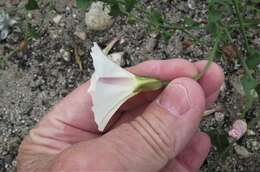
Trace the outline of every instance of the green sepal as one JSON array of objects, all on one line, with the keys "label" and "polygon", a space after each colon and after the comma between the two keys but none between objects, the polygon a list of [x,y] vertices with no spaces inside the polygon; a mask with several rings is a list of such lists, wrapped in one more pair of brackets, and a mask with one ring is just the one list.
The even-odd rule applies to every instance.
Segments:
[{"label": "green sepal", "polygon": [[134,88],[134,93],[138,93],[146,91],[153,91],[158,90],[168,85],[169,82],[168,81],[164,81],[157,79],[153,78],[145,77],[136,76],[135,79],[136,79],[137,85],[135,89]]}]

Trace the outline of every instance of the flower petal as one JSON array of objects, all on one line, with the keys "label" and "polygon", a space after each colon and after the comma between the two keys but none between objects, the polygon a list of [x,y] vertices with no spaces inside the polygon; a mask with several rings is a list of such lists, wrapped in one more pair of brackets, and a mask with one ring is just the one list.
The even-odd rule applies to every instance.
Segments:
[{"label": "flower petal", "polygon": [[94,43],[94,47],[92,49],[91,55],[93,59],[93,62],[95,70],[94,74],[92,75],[90,87],[88,91],[91,95],[93,104],[92,109],[94,113],[95,118],[95,122],[96,122],[100,131],[103,131],[113,115],[124,102],[131,97],[138,93],[134,93],[134,89],[136,88],[137,82],[134,75],[119,66],[108,59],[107,57],[96,43]]},{"label": "flower petal", "polygon": [[134,78],[135,76],[133,74],[122,68],[113,62],[108,59],[101,49],[97,44],[98,43],[94,43],[94,47],[92,49],[91,55],[93,59],[93,63],[95,70],[95,74],[103,78]]},{"label": "flower petal", "polygon": [[118,78],[114,79],[109,78],[111,79],[99,79],[99,80],[96,84],[96,88],[95,92],[90,93],[92,96],[93,107],[92,108],[93,111],[95,116],[95,120],[98,125],[99,130],[102,131],[104,130],[107,124],[114,114],[123,103],[131,97],[137,94],[133,92],[133,85],[136,85],[135,84],[134,80],[124,79],[121,78],[117,79]]}]

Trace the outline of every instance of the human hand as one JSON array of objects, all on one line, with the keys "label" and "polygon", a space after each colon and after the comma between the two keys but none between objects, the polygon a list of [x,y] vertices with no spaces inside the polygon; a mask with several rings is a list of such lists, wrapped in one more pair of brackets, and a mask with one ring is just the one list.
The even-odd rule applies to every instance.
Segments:
[{"label": "human hand", "polygon": [[82,85],[66,97],[49,112],[28,135],[21,144],[17,158],[18,162],[18,171],[23,172],[64,171],[159,171],[164,171],[189,172],[198,170],[207,156],[210,148],[210,140],[206,134],[198,131],[199,124],[206,106],[214,102],[218,95],[220,88],[223,83],[224,77],[222,69],[217,64],[212,64],[202,79],[198,82],[190,79],[202,71],[207,62],[203,61],[193,63],[180,59],[174,59],[163,61],[150,61],[142,63],[129,69],[133,73],[142,76],[154,77],[163,80],[169,80],[172,82],[163,90],[152,92],[142,93],[127,101],[119,110],[116,115],[119,118],[110,123],[110,128],[107,132],[103,134],[98,131],[91,108],[91,98],[87,91],[89,86],[89,82]]}]

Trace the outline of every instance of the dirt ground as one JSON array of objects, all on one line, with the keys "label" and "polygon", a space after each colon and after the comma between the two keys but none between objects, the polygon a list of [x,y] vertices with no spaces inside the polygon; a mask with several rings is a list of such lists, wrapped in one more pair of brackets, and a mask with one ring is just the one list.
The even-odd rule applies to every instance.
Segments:
[{"label": "dirt ground", "polygon": [[[121,44],[118,44],[114,47],[113,52],[124,51],[125,55],[123,58],[124,66],[131,66],[150,59],[158,59],[183,58],[193,61],[206,58],[210,48],[206,45],[202,46],[192,46],[188,48],[183,47],[183,41],[189,39],[189,37],[180,32],[176,32],[168,44],[160,37],[154,39],[150,34],[146,32],[146,28],[141,24],[129,25],[125,18],[118,17],[111,28],[103,32],[92,32],[87,30],[84,20],[84,16],[85,12],[77,9],[72,0],[57,0],[53,6],[49,8],[47,0],[41,2],[41,9],[36,11],[31,11],[31,18],[33,25],[38,26],[41,37],[32,41],[29,45],[29,49],[24,53],[19,53],[12,56],[7,60],[7,64],[0,69],[0,172],[7,172],[15,171],[17,150],[23,138],[28,132],[52,106],[65,96],[72,90],[89,79],[93,71],[92,63],[89,52],[93,42],[97,42],[103,47],[115,37],[119,37],[125,41]],[[242,99],[236,88],[236,80],[240,71],[240,67],[236,61],[230,63],[222,57],[218,57],[216,61],[225,69],[226,81],[217,104],[224,107],[223,112],[218,112],[207,117],[201,122],[201,129],[206,131],[217,128],[221,128],[227,132],[233,120],[236,119],[242,105]],[[220,161],[215,149],[213,148],[207,160],[200,171],[222,171],[225,167],[228,171],[249,172],[255,172],[260,170],[260,125],[259,123],[251,128],[252,132],[238,143],[252,153],[250,157],[240,157],[235,150],[231,149],[229,155],[225,157],[225,161]],[[179,22],[184,16],[189,15],[196,19],[205,19],[207,16],[207,5],[205,0],[195,2],[196,6],[193,10],[189,8],[186,1],[177,0],[169,2],[144,0],[149,5],[153,5],[164,11],[166,15]],[[13,0],[15,1],[8,1],[0,0],[0,10],[15,9],[9,14],[19,22],[13,28],[6,40],[0,42],[0,56],[8,54],[13,48],[16,48],[23,39],[21,26],[24,21],[24,16],[28,14],[22,7],[25,1]],[[83,66],[82,72],[74,58],[74,47],[78,48]],[[247,119],[249,120],[255,115],[254,111],[259,110],[259,105],[255,105],[251,113],[247,114]],[[76,32],[86,32],[86,39],[83,40],[73,34]],[[260,30],[252,30],[252,39],[260,38]],[[210,36],[204,31],[201,31],[192,33],[210,39]],[[58,15],[63,16],[58,23],[53,22],[53,18]],[[155,46],[149,47],[150,43]],[[260,44],[257,45],[260,49]]]}]

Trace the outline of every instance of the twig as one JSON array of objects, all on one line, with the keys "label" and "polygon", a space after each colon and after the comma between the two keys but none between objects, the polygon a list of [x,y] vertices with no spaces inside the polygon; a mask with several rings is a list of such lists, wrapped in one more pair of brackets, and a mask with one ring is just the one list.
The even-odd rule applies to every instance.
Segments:
[{"label": "twig", "polygon": [[78,53],[78,48],[76,45],[74,48],[74,54],[76,63],[79,65],[80,71],[83,71],[83,67],[81,59]]},{"label": "twig", "polygon": [[223,111],[223,107],[219,105],[211,109],[204,111],[203,116],[204,117],[206,117],[216,112],[222,112]]},{"label": "twig", "polygon": [[111,42],[110,41],[104,50],[103,48],[103,51],[107,56],[111,50],[114,46],[120,39],[119,37],[115,37]]}]

